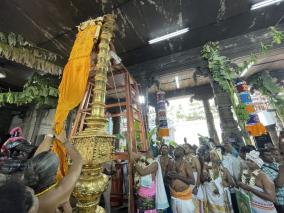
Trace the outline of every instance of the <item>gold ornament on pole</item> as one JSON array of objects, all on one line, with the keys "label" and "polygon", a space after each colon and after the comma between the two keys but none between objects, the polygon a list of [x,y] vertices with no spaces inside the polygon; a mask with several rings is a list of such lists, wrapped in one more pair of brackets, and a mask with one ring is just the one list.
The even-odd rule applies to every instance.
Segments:
[{"label": "gold ornament on pole", "polygon": [[[87,126],[85,130],[72,137],[72,141],[75,146],[82,156],[84,163],[80,178],[76,185],[73,193],[77,200],[77,205],[79,212],[86,213],[96,212],[97,213],[101,213],[105,212],[103,208],[98,205],[100,200],[101,194],[105,191],[108,184],[109,178],[105,175],[101,173],[102,171],[101,165],[107,161],[111,160],[113,147],[112,147],[115,137],[106,133],[106,126],[107,120],[105,117],[105,101],[106,93],[107,73],[110,67],[110,55],[109,55],[111,39],[113,35],[115,21],[113,15],[105,15],[100,23],[101,27],[101,33],[99,37],[97,60],[94,79],[95,80],[93,92],[92,108],[90,117],[86,118]],[[84,23],[80,26],[84,27]]]}]

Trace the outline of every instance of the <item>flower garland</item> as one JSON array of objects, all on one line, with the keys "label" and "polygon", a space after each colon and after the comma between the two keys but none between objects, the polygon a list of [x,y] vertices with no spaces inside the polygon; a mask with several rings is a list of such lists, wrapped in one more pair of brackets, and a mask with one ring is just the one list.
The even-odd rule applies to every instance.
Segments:
[{"label": "flower garland", "polygon": [[[155,162],[154,160],[150,158],[145,158],[147,157],[144,156],[140,157],[140,160],[139,158],[135,164],[134,162],[134,169],[136,166],[137,165],[143,168],[143,169],[145,168],[154,162]],[[138,189],[140,187],[141,183],[141,176],[137,173],[139,172],[135,172],[134,179],[134,184],[136,189]]]},{"label": "flower garland", "polygon": [[217,168],[213,167],[212,166],[212,162],[209,162],[208,165],[209,169],[208,169],[210,180],[210,187],[214,194],[219,195],[220,193],[218,188],[215,182],[213,181],[215,180],[219,177],[221,177],[222,178],[222,182],[223,182],[223,172],[218,166]]},{"label": "flower garland", "polygon": [[213,166],[212,162],[209,162],[208,164],[209,170],[208,168],[210,179],[213,180],[217,179],[219,177],[223,177],[224,173],[220,168],[219,166],[217,167],[213,167]]},{"label": "flower garland", "polygon": [[241,182],[247,185],[251,186],[255,186],[257,176],[258,176],[261,170],[259,169],[254,171],[250,174],[248,170],[244,170],[241,177]]}]

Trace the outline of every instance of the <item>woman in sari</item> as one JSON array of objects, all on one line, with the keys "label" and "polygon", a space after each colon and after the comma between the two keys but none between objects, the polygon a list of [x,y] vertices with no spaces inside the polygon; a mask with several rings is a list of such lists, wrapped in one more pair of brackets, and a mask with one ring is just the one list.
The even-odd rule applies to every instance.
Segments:
[{"label": "woman in sari", "polygon": [[206,199],[206,206],[209,213],[229,213],[233,212],[231,205],[230,196],[228,189],[228,187],[233,185],[234,182],[227,169],[222,166],[222,151],[219,149],[215,149],[210,151],[210,162],[204,165],[203,172],[203,176],[206,180],[203,185],[205,195]]},{"label": "woman in sari", "polygon": [[156,174],[158,170],[158,163],[154,160],[152,156],[151,151],[149,151],[146,156],[142,156],[138,154],[134,153],[132,153],[132,160],[134,164],[135,176],[135,183],[136,193],[137,197],[136,202],[138,213],[157,213],[156,206]]}]

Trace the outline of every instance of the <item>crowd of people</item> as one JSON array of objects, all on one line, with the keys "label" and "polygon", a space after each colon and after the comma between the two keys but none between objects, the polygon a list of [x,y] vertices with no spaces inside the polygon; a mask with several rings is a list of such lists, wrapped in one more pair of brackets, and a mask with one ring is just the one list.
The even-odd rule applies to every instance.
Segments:
[{"label": "crowd of people", "polygon": [[284,135],[282,131],[279,138],[279,146],[274,146],[268,143],[264,148],[258,149],[252,145],[245,145],[241,147],[235,146],[233,138],[227,138],[221,146],[210,142],[206,143],[201,143],[199,147],[191,145],[187,143],[175,147],[162,142],[158,145],[159,155],[154,157],[150,150],[146,156],[142,155],[132,154],[132,160],[135,172],[136,200],[137,209],[139,213],[156,213],[160,212],[167,213],[241,213],[245,212],[260,213],[284,213]]},{"label": "crowd of people", "polygon": [[[268,143],[264,148],[258,149],[252,145],[245,145],[238,148],[232,138],[228,138],[221,144],[216,145],[212,140],[200,143],[199,147],[191,145],[186,141],[181,145],[161,143],[157,145],[158,153],[154,156],[151,148],[147,153],[130,153],[130,162],[134,170],[135,203],[138,213],[241,213],[245,212],[260,213],[284,213],[284,135],[282,131],[277,147]],[[16,128],[10,131],[10,137],[1,145],[0,164],[0,213],[27,213],[72,212],[70,197],[81,172],[83,162],[79,153],[66,138],[64,132],[56,138],[52,135],[47,135],[38,148],[24,139],[20,128]],[[104,195],[107,212],[111,212],[110,199],[111,184]],[[113,162],[104,166],[104,171],[111,178],[114,166]],[[60,155],[68,155],[72,163],[66,172],[66,163]],[[56,144],[56,141],[64,142]]]},{"label": "crowd of people", "polygon": [[[0,213],[37,213],[72,212],[70,201],[71,194],[80,175],[83,162],[80,154],[66,138],[65,131],[56,138],[52,135],[47,135],[39,147],[34,146],[22,137],[22,132],[21,128],[16,128],[11,131],[8,139],[1,145],[0,160]],[[66,172],[67,163],[63,161],[62,155],[68,155],[72,163]]]}]

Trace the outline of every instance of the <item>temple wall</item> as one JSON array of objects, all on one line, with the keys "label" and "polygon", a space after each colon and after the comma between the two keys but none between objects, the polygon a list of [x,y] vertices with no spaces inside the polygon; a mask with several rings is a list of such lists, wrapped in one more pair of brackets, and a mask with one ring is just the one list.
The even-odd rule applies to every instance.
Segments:
[{"label": "temple wall", "polygon": [[17,115],[12,118],[12,121],[9,129],[19,126],[23,128],[23,133],[25,138],[33,143],[38,144],[42,141],[44,135],[52,132],[53,116],[54,118],[55,109],[45,110],[38,110],[33,108],[27,111],[25,117],[21,118]]}]

